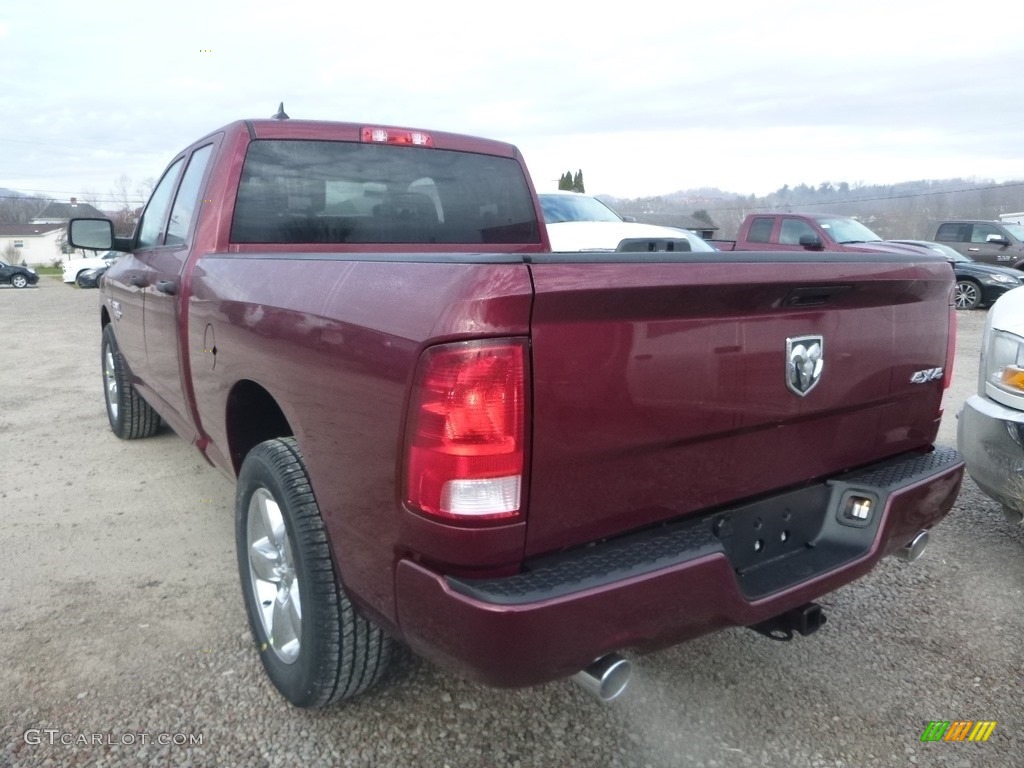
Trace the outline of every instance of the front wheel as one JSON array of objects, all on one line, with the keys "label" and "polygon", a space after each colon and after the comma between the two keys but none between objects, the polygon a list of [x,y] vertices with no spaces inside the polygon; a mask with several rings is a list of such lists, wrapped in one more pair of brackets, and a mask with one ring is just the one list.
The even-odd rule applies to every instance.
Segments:
[{"label": "front wheel", "polygon": [[971,280],[960,280],[956,283],[954,295],[954,303],[957,310],[969,310],[977,308],[981,302],[981,292],[979,286]]},{"label": "front wheel", "polygon": [[382,678],[390,660],[392,640],[375,625],[357,612],[337,580],[326,530],[294,437],[261,442],[246,456],[239,473],[236,496],[236,540],[238,564],[247,615],[266,672],[277,689],[293,705],[312,708],[325,706],[360,694]]},{"label": "front wheel", "polygon": [[101,362],[108,420],[112,431],[118,437],[124,439],[133,439],[149,437],[157,433],[160,425],[160,416],[142,397],[131,382],[127,367],[120,352],[112,326],[108,324],[103,329],[101,347]]},{"label": "front wheel", "polygon": [[27,286],[28,282],[27,278],[21,274],[15,274],[11,279],[11,285],[15,288],[24,288]]}]

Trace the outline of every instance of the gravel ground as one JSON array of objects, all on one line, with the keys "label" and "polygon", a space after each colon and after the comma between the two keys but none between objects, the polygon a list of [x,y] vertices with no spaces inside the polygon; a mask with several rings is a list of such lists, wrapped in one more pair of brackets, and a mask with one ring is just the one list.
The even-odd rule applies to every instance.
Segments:
[{"label": "gravel ground", "polygon": [[[477,767],[654,766],[947,766],[954,768],[1024,766],[1024,651],[1024,528],[1011,527],[969,480],[951,516],[935,530],[926,556],[909,567],[890,558],[863,580],[824,597],[829,623],[813,637],[780,644],[739,628],[635,660],[635,681],[621,701],[601,706],[568,681],[516,692],[477,686],[412,658],[405,658],[386,687],[327,712],[298,711],[287,706],[264,677],[248,633],[236,575],[232,523],[233,487],[172,432],[126,444],[108,431],[100,389],[98,295],[45,278],[35,290],[0,289],[0,326],[5,330],[0,369],[0,613],[0,766],[99,765],[289,766],[293,765]],[[961,313],[959,357],[940,442],[955,443],[955,411],[974,387],[983,312]],[[998,720],[989,743],[920,743],[928,720]]]}]

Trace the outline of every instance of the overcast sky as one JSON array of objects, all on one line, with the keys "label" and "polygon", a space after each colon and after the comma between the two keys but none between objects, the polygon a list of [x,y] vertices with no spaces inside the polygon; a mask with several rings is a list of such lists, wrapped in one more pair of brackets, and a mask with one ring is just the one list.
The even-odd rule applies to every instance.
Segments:
[{"label": "overcast sky", "polygon": [[7,0],[0,8],[0,186],[64,198],[93,192],[106,199],[122,173],[136,182],[160,175],[173,155],[196,138],[236,118],[269,117],[282,99],[290,117],[380,123],[474,134],[513,142],[523,151],[537,189],[554,189],[563,171],[582,169],[588,192],[630,198],[705,186],[747,194],[821,182],[880,183],[939,178],[1024,179],[1024,36],[1017,4],[987,0],[904,4],[893,1],[662,4],[547,2],[288,1],[129,3],[108,1],[32,3]]}]

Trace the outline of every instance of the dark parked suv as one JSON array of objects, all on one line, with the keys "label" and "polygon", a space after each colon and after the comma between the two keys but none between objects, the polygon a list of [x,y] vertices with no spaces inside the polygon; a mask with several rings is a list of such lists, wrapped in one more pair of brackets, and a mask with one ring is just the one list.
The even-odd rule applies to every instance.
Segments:
[{"label": "dark parked suv", "polygon": [[16,288],[23,288],[29,285],[35,285],[39,279],[38,275],[33,269],[17,265],[11,265],[4,262],[0,261],[0,284],[8,283]]},{"label": "dark parked suv", "polygon": [[994,221],[974,220],[944,221],[938,228],[934,240],[948,245],[964,255],[976,261],[1024,270],[1024,225]]}]

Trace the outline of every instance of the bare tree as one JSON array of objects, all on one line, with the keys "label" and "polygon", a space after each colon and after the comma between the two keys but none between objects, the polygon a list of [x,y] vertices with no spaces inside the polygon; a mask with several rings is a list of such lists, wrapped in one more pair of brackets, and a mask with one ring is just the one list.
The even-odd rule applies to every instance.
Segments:
[{"label": "bare tree", "polygon": [[81,200],[98,209],[100,208],[99,202],[100,198],[99,192],[91,188],[84,188],[78,196]]},{"label": "bare tree", "polygon": [[144,202],[143,203],[149,199],[156,184],[156,179],[153,177],[148,177],[136,185],[135,190],[136,198]]},{"label": "bare tree", "polygon": [[38,196],[4,195],[0,199],[0,224],[27,224],[52,200],[48,197]]},{"label": "bare tree", "polygon": [[131,178],[125,174],[121,174],[115,181],[110,194],[115,207],[111,215],[116,235],[123,237],[130,236],[133,232],[142,208],[138,203],[139,190],[143,189],[149,180],[143,182],[138,186],[134,186],[135,194],[131,192],[133,185]]}]

